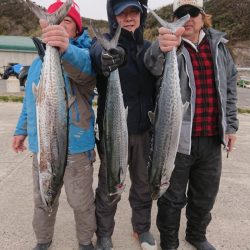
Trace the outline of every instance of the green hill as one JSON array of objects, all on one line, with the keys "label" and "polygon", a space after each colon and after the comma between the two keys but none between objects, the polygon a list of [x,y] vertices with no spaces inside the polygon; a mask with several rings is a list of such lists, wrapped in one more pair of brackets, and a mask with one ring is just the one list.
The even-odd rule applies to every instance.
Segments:
[{"label": "green hill", "polygon": [[[40,27],[38,22],[38,18],[32,13],[23,0],[0,0],[0,35],[9,35],[32,36],[40,36]],[[96,27],[100,28],[102,30],[107,30],[108,26],[106,21],[98,20],[94,21]],[[83,18],[83,26],[88,27],[91,19]],[[92,36],[91,28],[90,33]]]},{"label": "green hill", "polygon": [[[250,11],[250,0],[241,0],[237,1],[233,0],[204,0],[205,4],[205,11],[213,16],[213,27],[227,33],[227,37],[229,40],[229,46],[231,49],[238,65],[250,67],[250,57],[249,53],[250,41],[250,27],[249,23]],[[37,18],[35,16],[29,9],[23,0],[0,0],[0,35],[10,35],[33,36],[40,36],[40,29]],[[157,28],[159,25],[153,16],[149,14],[146,24],[145,33],[145,38],[149,40],[154,40],[158,33]],[[168,5],[156,11],[162,18],[168,21],[172,21],[172,5]],[[104,32],[108,30],[108,26],[107,21],[94,20],[94,25],[102,31]],[[89,27],[90,19],[83,18],[83,25]],[[92,30],[89,29],[90,35],[92,36]],[[104,1],[106,0],[99,0]]]},{"label": "green hill", "polygon": [[[227,38],[232,42],[243,41],[250,40],[250,27],[249,23],[250,11],[250,0],[242,0],[238,1],[232,0],[212,0],[208,1],[204,1],[205,10],[207,14],[212,14],[213,26],[214,28],[227,33]],[[159,26],[157,22],[153,16],[149,14],[148,18],[145,32],[146,36],[150,39],[154,38],[157,33],[155,27]],[[169,5],[156,11],[162,18],[168,21],[172,21],[172,5]]]},{"label": "green hill", "polygon": [[[241,41],[250,40],[250,27],[249,23],[250,11],[250,0],[242,0],[238,1],[232,0],[212,0],[208,1],[205,1],[205,11],[213,16],[213,27],[226,32],[229,40],[234,42]],[[27,7],[23,0],[0,0],[0,35],[39,35],[40,29],[39,30],[38,20],[32,12]],[[146,25],[145,34],[146,39],[152,40],[157,34],[157,27],[159,26],[156,20],[149,13]],[[172,17],[172,4],[157,10],[158,14],[164,19],[171,21]],[[106,21],[98,21],[94,24],[102,30],[107,30],[108,26]],[[83,25],[89,27],[89,19],[83,18]]]}]

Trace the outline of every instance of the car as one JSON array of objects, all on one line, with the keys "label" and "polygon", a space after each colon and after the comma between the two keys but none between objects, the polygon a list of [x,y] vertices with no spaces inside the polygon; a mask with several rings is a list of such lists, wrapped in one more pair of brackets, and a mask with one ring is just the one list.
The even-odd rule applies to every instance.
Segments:
[{"label": "car", "polygon": [[22,65],[18,63],[9,63],[8,66],[3,67],[5,68],[5,69],[3,73],[1,74],[1,78],[3,79],[7,79],[11,76],[15,76],[18,80],[19,78],[20,86],[21,87],[25,87],[26,82],[29,68],[31,66]]}]

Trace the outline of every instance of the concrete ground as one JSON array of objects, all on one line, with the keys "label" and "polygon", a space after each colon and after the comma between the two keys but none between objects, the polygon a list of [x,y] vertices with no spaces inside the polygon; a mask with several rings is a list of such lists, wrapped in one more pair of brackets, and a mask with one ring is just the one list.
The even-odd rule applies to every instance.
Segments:
[{"label": "concrete ground", "polygon": [[[0,249],[5,250],[24,250],[31,249],[36,242],[32,227],[33,202],[32,197],[31,158],[31,153],[27,151],[21,154],[14,153],[11,148],[11,142],[13,133],[21,108],[21,103],[0,103],[0,245]],[[250,125],[250,114],[239,114],[240,126],[236,148],[228,159],[223,151],[223,170],[220,189],[215,206],[212,212],[213,219],[207,230],[208,239],[213,243],[218,250],[250,250],[250,155],[250,135],[249,131]],[[51,249],[58,250],[69,250],[78,249],[76,240],[73,215],[72,211],[67,202],[64,189],[60,198],[60,204],[55,227],[55,234]],[[139,250],[140,247],[137,241],[131,236],[132,230],[130,222],[131,212],[128,200],[129,186],[129,176],[127,176],[127,186],[120,202],[116,216],[116,225],[113,237],[114,247],[115,250]],[[185,224],[185,215],[183,210],[180,233],[180,250],[192,250],[193,248],[184,240]],[[151,230],[159,245],[159,233],[155,224],[157,209],[156,202],[154,202],[152,213],[152,225]],[[94,181],[93,187],[95,188],[97,184],[97,176],[99,165],[98,159],[95,164]],[[246,104],[249,108],[250,102]]]}]

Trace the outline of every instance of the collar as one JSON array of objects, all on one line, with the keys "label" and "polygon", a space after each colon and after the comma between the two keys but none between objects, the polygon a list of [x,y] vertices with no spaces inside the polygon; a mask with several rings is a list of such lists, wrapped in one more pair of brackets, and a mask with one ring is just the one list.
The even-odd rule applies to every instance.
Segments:
[{"label": "collar", "polygon": [[189,40],[185,38],[182,38],[183,40],[189,44],[197,51],[198,51],[197,48],[197,47],[201,42],[205,36],[206,35],[204,31],[202,29],[199,34],[199,36],[198,43],[194,43]]}]

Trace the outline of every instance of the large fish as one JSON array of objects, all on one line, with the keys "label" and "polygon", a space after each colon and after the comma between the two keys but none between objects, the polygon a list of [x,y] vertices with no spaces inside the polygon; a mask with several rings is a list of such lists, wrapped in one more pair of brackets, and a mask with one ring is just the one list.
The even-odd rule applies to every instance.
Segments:
[{"label": "large fish", "polygon": [[[151,157],[148,170],[149,172],[149,182],[152,198],[155,199],[159,198],[167,189],[170,183],[170,178],[174,167],[174,163],[178,147],[179,140],[182,121],[183,111],[188,107],[188,102],[183,106],[181,98],[178,67],[176,51],[175,49],[165,54],[165,66],[162,80],[156,105],[154,112],[149,112],[150,119],[153,124],[153,133]],[[153,11],[149,9],[150,11],[160,23],[164,27],[169,28],[174,33],[178,27],[181,27],[189,20],[190,16],[188,15],[173,23],[167,23],[162,19]]]},{"label": "large fish", "polygon": [[[110,196],[115,195],[121,194],[125,187],[124,183],[128,164],[128,140],[127,117],[127,109],[125,109],[124,104],[119,75],[119,71],[117,69],[110,73],[108,81],[106,99],[104,116],[103,127],[103,139],[104,147],[105,163],[107,167],[107,177],[108,191]],[[119,26],[115,35],[111,41],[106,40],[102,35],[99,30],[95,29],[91,24],[95,35],[101,45],[104,49],[109,50],[113,48],[116,48],[121,30]]]},{"label": "large fish", "polygon": [[[50,210],[57,195],[63,183],[63,178],[66,164],[67,148],[67,123],[68,119],[67,110],[67,102],[64,79],[60,59],[59,49],[46,45],[46,50],[40,76],[39,84],[36,87],[34,83],[32,87],[36,100],[37,129],[38,139],[38,153],[39,177],[41,196],[46,207]],[[46,19],[50,25],[59,24],[67,14],[70,9],[72,4],[72,0],[68,0],[58,11],[53,14],[47,14],[36,5],[27,0],[26,2],[30,8],[36,15],[40,19]]]}]

